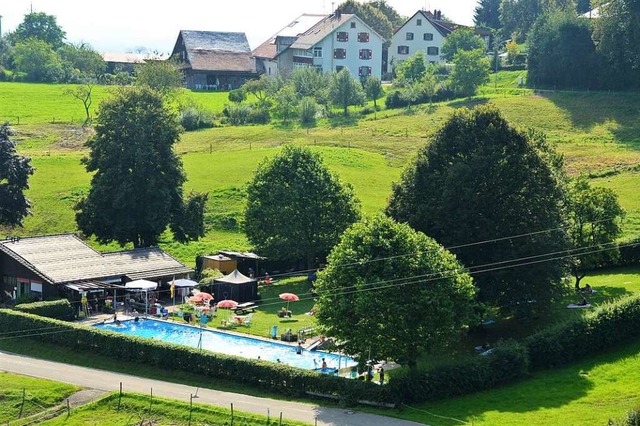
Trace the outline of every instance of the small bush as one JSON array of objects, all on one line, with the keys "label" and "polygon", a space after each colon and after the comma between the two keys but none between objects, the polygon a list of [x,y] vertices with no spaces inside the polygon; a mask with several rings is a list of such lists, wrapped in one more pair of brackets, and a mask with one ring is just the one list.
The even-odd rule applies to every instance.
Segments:
[{"label": "small bush", "polygon": [[226,113],[230,124],[237,126],[243,125],[248,123],[252,110],[250,106],[242,104],[232,104],[225,107]]},{"label": "small bush", "polygon": [[19,304],[14,307],[15,310],[26,313],[54,319],[67,320],[72,320],[74,317],[74,311],[70,303],[67,299],[59,299],[61,300],[27,303]]},{"label": "small bush", "polygon": [[300,102],[298,107],[299,111],[300,123],[307,124],[314,123],[316,119],[317,109],[317,105],[314,98],[308,97],[304,97]]},{"label": "small bush", "polygon": [[269,111],[267,107],[259,106],[253,106],[250,111],[248,119],[248,123],[259,124],[266,124],[270,122],[271,118]]},{"label": "small bush", "polygon": [[234,89],[234,90],[229,91],[228,98],[231,102],[238,103],[238,104],[242,102],[246,99],[246,95],[243,89]]},{"label": "small bush", "polygon": [[214,123],[212,114],[204,109],[193,107],[183,109],[180,113],[180,120],[181,124],[185,130],[190,131],[205,128],[210,128],[214,127]]},{"label": "small bush", "polygon": [[365,107],[359,112],[363,115],[366,115],[374,113],[376,110],[372,107]]}]

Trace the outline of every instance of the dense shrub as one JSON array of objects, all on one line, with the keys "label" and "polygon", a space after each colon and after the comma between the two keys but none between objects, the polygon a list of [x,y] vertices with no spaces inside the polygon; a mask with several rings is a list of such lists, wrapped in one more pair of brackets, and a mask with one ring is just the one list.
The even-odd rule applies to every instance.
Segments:
[{"label": "dense shrub", "polygon": [[[390,109],[407,107],[409,104],[408,102],[399,89],[389,91],[385,100],[385,105],[387,109]],[[456,98],[454,92],[444,85],[438,89],[431,100],[433,102],[438,102]],[[428,97],[424,92],[419,95],[417,99],[412,102],[412,105],[422,104],[430,102]]]},{"label": "dense shrub", "polygon": [[523,343],[528,349],[532,369],[555,367],[574,361],[583,357],[614,346],[631,338],[640,336],[640,297],[635,296],[602,306],[583,317],[571,322],[558,324],[526,338]]},{"label": "dense shrub", "polygon": [[45,301],[19,304],[14,307],[15,310],[26,313],[45,317],[66,320],[71,320],[74,316],[74,311],[70,303],[67,299],[59,299],[61,300],[49,301]]},{"label": "dense shrub", "polygon": [[180,113],[180,120],[181,124],[185,130],[190,131],[205,128],[209,128],[214,127],[214,123],[213,119],[212,114],[205,110],[200,108],[192,107],[183,109]]},{"label": "dense shrub", "polygon": [[0,329],[22,332],[25,337],[32,331],[47,328],[53,332],[45,334],[38,333],[38,340],[80,351],[88,351],[125,362],[133,362],[168,370],[187,371],[202,377],[231,380],[236,383],[253,386],[286,395],[302,396],[307,392],[333,395],[348,403],[360,399],[370,401],[383,402],[391,400],[387,387],[364,382],[336,377],[264,361],[248,359],[205,351],[178,345],[78,325],[8,310],[0,308]]},{"label": "dense shrub", "polygon": [[388,386],[391,395],[398,401],[408,403],[429,401],[457,396],[492,388],[517,380],[526,376],[528,371],[528,359],[525,347],[513,342],[498,345],[489,355],[469,358],[446,365],[441,365],[425,371],[416,371],[405,370],[399,375],[393,377]]},{"label": "dense shrub", "polygon": [[257,105],[253,105],[251,108],[248,119],[248,123],[259,124],[268,124],[271,118],[268,107],[264,106]]},{"label": "dense shrub", "polygon": [[304,124],[309,124],[315,122],[316,118],[317,110],[317,105],[314,98],[310,97],[304,97],[300,102],[298,108],[299,112],[300,122]]}]

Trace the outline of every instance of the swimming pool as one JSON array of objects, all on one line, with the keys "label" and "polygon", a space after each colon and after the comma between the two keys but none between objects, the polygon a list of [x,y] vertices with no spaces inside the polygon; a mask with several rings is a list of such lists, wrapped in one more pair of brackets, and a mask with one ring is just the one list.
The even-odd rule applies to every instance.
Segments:
[{"label": "swimming pool", "polygon": [[311,370],[321,368],[323,357],[329,369],[339,369],[357,365],[356,360],[343,355],[322,351],[311,351],[303,350],[301,355],[296,354],[296,346],[277,342],[246,337],[238,335],[151,319],[136,321],[130,320],[121,322],[120,327],[114,323],[99,324],[94,327],[121,333],[204,349],[214,352],[238,356],[251,359],[259,359],[275,362],[279,362],[296,367]]}]

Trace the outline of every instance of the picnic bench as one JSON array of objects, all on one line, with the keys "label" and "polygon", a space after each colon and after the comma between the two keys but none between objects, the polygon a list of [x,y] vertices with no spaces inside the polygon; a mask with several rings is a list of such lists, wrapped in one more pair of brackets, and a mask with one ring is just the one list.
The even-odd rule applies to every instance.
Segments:
[{"label": "picnic bench", "polygon": [[235,314],[238,315],[245,315],[251,312],[251,313],[255,312],[257,306],[255,303],[251,302],[247,302],[245,303],[239,304],[233,309]]}]

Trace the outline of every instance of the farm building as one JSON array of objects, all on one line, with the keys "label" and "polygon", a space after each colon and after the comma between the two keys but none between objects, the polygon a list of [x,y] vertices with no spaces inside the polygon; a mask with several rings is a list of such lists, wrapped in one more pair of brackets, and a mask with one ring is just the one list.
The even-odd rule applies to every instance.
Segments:
[{"label": "farm building", "polygon": [[130,281],[142,279],[165,282],[175,278],[187,277],[194,271],[156,247],[135,249],[108,253],[97,252],[72,233],[56,235],[8,239],[0,242],[0,288],[3,298],[19,299],[28,298],[41,300],[58,297],[67,293],[69,289],[88,288],[110,288]]},{"label": "farm building", "polygon": [[226,32],[194,31],[182,30],[179,34],[171,56],[181,64],[185,77],[186,88],[200,90],[228,90],[238,88],[247,80],[257,76],[255,62],[251,55],[251,51],[245,34],[237,32]]}]

